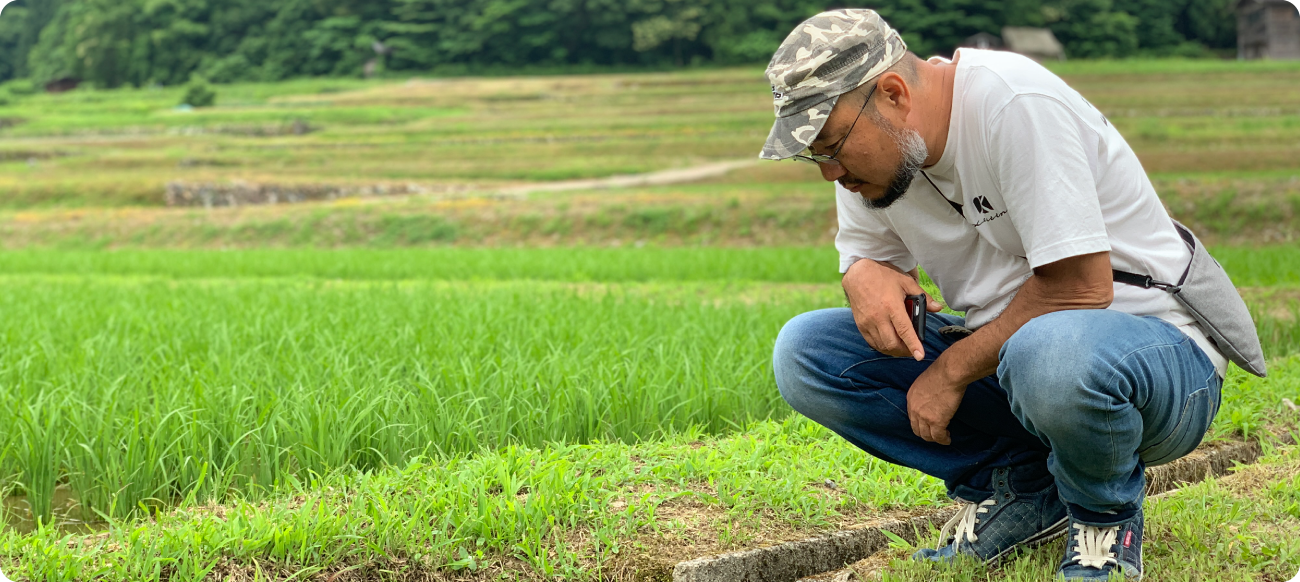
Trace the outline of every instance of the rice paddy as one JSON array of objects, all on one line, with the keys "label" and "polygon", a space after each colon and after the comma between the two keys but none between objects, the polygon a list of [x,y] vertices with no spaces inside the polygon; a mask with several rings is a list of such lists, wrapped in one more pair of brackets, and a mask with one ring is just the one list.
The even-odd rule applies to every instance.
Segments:
[{"label": "rice paddy", "polygon": [[[789,410],[774,389],[771,344],[784,321],[806,310],[845,305],[835,267],[833,198],[814,176],[794,164],[759,165],[693,184],[502,196],[499,187],[661,169],[753,155],[767,131],[771,102],[754,69],[640,75],[363,82],[323,80],[225,87],[219,108],[190,114],[170,110],[174,90],[130,90],[33,97],[1,112],[0,173],[0,477],[11,525],[0,533],[0,569],[17,580],[628,580],[661,578],[674,560],[765,544],[947,503],[939,482],[877,461]],[[1300,169],[1296,161],[1295,65],[1188,62],[1056,64],[1130,138],[1170,210],[1208,241],[1254,311],[1274,373],[1265,381],[1232,372],[1211,438],[1264,438],[1296,426],[1283,400],[1300,401]],[[425,194],[230,208],[166,208],[166,183],[177,182],[294,185],[420,185]],[[1276,554],[1261,573],[1297,563],[1288,544],[1261,545]],[[1186,510],[1161,519],[1194,519]]]}]

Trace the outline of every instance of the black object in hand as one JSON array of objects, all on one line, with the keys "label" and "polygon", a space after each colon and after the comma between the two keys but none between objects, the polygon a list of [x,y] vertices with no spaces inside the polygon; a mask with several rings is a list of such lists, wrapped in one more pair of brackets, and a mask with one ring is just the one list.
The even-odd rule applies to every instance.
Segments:
[{"label": "black object in hand", "polygon": [[908,296],[905,297],[905,306],[914,329],[918,338],[923,341],[925,336],[927,309],[927,295],[923,294]]}]

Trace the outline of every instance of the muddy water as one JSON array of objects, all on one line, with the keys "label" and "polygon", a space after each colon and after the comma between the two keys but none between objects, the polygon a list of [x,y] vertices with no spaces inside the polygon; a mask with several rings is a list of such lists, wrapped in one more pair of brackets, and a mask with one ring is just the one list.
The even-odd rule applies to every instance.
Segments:
[{"label": "muddy water", "polygon": [[[55,491],[52,504],[53,522],[57,528],[68,533],[89,533],[105,529],[108,525],[93,517],[89,520],[82,518],[80,505],[66,486],[59,486]],[[37,524],[26,495],[16,495],[3,498],[4,525],[22,533],[29,533],[35,530]]]}]

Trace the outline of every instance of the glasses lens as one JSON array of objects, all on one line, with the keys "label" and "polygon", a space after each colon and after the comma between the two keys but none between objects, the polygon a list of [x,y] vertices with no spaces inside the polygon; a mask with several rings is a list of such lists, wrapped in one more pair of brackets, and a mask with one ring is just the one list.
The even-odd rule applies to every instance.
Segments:
[{"label": "glasses lens", "polygon": [[818,162],[812,158],[805,155],[796,155],[791,159],[804,163],[817,166]]}]

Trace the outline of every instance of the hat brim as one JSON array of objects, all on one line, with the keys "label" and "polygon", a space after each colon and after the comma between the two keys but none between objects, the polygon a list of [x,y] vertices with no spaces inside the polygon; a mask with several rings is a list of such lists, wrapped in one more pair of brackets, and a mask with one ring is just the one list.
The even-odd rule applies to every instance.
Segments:
[{"label": "hat brim", "polygon": [[834,106],[838,100],[838,96],[828,99],[806,110],[784,117],[777,118],[759,157],[768,160],[784,160],[799,154],[817,138],[824,126]]}]

